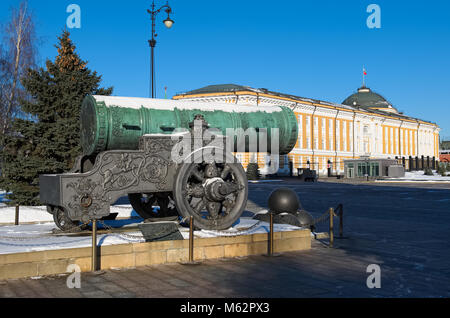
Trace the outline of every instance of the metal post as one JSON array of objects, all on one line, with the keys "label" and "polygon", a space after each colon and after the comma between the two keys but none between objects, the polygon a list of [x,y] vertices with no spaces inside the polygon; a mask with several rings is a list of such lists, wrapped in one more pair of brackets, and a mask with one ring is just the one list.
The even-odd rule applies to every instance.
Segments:
[{"label": "metal post", "polygon": [[15,224],[16,226],[19,225],[19,205],[16,205],[15,210]]},{"label": "metal post", "polygon": [[269,213],[270,219],[269,223],[270,221],[269,231],[270,229],[269,236],[269,241],[268,254],[264,254],[264,256],[271,257],[277,257],[282,255],[279,253],[274,253],[274,217],[272,212]]},{"label": "metal post", "polygon": [[92,222],[92,256],[91,258],[92,262],[91,267],[92,272],[95,272],[97,269],[97,256],[98,258],[97,251],[97,220],[94,219]]},{"label": "metal post", "polygon": [[154,49],[156,45],[155,34],[155,22],[156,18],[155,5],[153,1],[152,6],[152,11],[148,10],[148,11],[151,15],[152,27],[152,37],[150,41],[149,39],[149,44],[151,48],[151,98],[155,98],[155,92],[154,81],[155,77],[154,62]]},{"label": "metal post", "polygon": [[328,164],[327,171],[328,178],[332,177],[331,176],[331,168],[332,170],[331,165],[332,164],[330,160],[328,160]]},{"label": "metal post", "polygon": [[193,263],[194,259],[194,242],[193,225],[193,216],[190,216],[190,220],[189,235],[189,262]]},{"label": "metal post", "polygon": [[273,254],[273,242],[274,238],[273,231],[273,214],[274,213],[270,212],[270,228],[269,245],[269,256],[272,256]]},{"label": "metal post", "polygon": [[330,240],[329,245],[332,249],[333,246],[334,240],[333,228],[333,225],[334,209],[332,208],[329,209],[330,218],[330,222],[329,237]]},{"label": "metal post", "polygon": [[194,220],[193,216],[190,216],[189,221],[189,260],[186,262],[182,262],[179,264],[184,265],[198,265],[202,263],[194,261]]}]

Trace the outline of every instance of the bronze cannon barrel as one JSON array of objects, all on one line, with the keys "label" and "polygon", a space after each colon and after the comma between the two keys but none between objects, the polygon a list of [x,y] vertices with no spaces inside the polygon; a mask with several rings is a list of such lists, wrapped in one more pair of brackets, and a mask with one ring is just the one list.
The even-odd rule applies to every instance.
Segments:
[{"label": "bronze cannon barrel", "polygon": [[[140,137],[147,134],[169,134],[178,128],[188,128],[196,115],[201,114],[211,128],[218,128],[223,135],[227,135],[227,129],[241,129],[245,131],[250,128],[254,128],[258,135],[262,128],[267,132],[267,140],[268,152],[272,152],[270,148],[273,129],[278,127],[279,137],[279,154],[287,154],[294,148],[298,135],[298,126],[295,114],[290,108],[282,106],[253,106],[185,101],[154,99],[88,95],[83,101],[81,111],[81,142],[84,155],[94,155],[107,150],[134,150],[138,149]],[[245,152],[251,149],[246,141]]]}]

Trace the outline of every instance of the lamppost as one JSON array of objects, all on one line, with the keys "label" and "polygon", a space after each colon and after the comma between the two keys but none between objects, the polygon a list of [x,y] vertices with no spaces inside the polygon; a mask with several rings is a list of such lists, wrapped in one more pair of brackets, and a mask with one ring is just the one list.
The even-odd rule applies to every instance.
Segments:
[{"label": "lamppost", "polygon": [[156,39],[157,35],[155,32],[155,23],[157,14],[164,10],[167,14],[167,18],[163,22],[168,29],[172,28],[174,21],[170,19],[170,15],[172,12],[172,10],[168,3],[168,2],[157,10],[155,10],[155,4],[153,0],[151,10],[146,11],[151,15],[152,27],[152,37],[150,41],[149,39],[149,44],[151,48],[151,97],[155,99],[155,72],[154,53],[154,49],[156,45]]}]

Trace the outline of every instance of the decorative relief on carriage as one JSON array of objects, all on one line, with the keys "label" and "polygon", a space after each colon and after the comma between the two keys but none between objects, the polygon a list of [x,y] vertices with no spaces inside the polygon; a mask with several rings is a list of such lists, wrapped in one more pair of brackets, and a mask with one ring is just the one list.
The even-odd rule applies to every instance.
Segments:
[{"label": "decorative relief on carriage", "polygon": [[90,178],[76,178],[74,181],[70,182],[66,185],[66,189],[72,189],[73,195],[69,196],[67,204],[70,210],[68,211],[82,211],[83,214],[92,215],[96,215],[96,212],[99,211],[105,210],[109,211],[109,207],[110,203],[109,199],[105,196],[105,192],[103,191],[100,183],[95,181]]}]

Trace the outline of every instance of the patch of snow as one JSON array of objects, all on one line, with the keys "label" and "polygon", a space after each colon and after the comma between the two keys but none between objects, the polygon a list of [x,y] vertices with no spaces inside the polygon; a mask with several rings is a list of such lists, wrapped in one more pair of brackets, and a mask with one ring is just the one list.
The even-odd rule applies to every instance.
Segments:
[{"label": "patch of snow", "polygon": [[[25,206],[19,206],[19,223],[34,223],[53,222],[53,216],[47,212],[46,206],[29,207]],[[0,224],[14,224],[15,220],[15,207],[8,207],[5,205],[0,207]],[[118,213],[117,218],[128,218],[136,216],[136,214],[131,206],[132,205],[115,205],[110,208],[110,213]]]},{"label": "patch of snow", "polygon": [[[221,231],[206,230],[196,231],[194,233],[195,236],[203,238],[207,238],[225,236],[248,235],[254,234],[269,233],[270,225],[268,222],[259,221],[251,218],[241,217],[238,224],[227,230]],[[274,224],[274,231],[277,232],[292,231],[301,229],[302,228],[291,225],[285,224]],[[189,234],[187,231],[187,236],[185,238],[186,233],[182,233],[183,237],[188,240]]]},{"label": "patch of snow", "polygon": [[221,111],[228,112],[234,112],[241,113],[245,112],[249,113],[256,112],[264,112],[268,113],[281,112],[281,108],[277,106],[265,106],[261,107],[255,106],[250,106],[242,107],[241,105],[237,105],[221,103],[208,103],[188,101],[182,101],[162,99],[141,98],[129,97],[107,96],[93,95],[94,99],[98,102],[104,102],[106,106],[124,107],[136,109],[147,108],[163,110],[172,110],[176,108],[183,110]]},{"label": "patch of snow", "polygon": [[279,182],[283,182],[283,180],[248,180],[249,183],[264,183]]},{"label": "patch of snow", "polygon": [[[65,249],[86,247],[90,247],[92,243],[91,236],[74,237],[72,236],[59,236],[51,235],[52,231],[57,226],[53,223],[46,223],[44,224],[39,224],[12,226],[0,226],[0,254],[9,254],[48,250]],[[125,234],[140,237],[136,239],[130,239],[117,233],[98,235],[98,242],[99,246],[122,244],[129,242],[137,243],[138,242],[144,242],[145,240],[140,232],[128,232]]]},{"label": "patch of snow", "polygon": [[400,178],[391,178],[383,180],[378,180],[378,182],[387,182],[391,181],[400,182],[450,182],[450,176],[448,176],[444,177],[434,172],[432,177],[424,174],[424,171],[414,171],[412,172],[405,172],[405,176]]},{"label": "patch of snow", "polygon": [[270,211],[266,210],[262,210],[256,213],[255,214],[255,215],[262,214],[266,214]]}]

